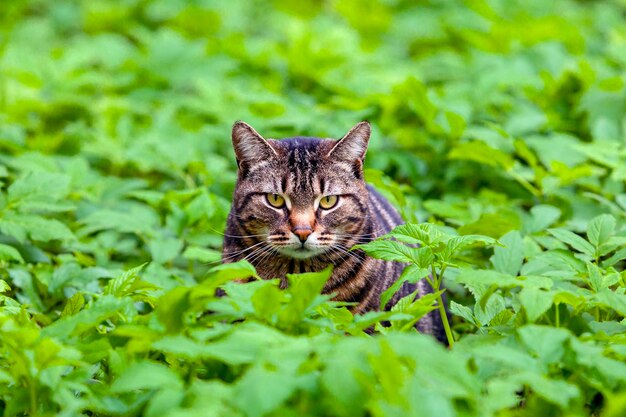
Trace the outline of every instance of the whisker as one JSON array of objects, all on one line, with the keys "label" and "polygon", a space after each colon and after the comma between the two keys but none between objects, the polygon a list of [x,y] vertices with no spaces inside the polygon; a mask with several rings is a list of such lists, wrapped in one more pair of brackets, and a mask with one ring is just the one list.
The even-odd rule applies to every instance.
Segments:
[{"label": "whisker", "polygon": [[250,259],[245,258],[249,261],[248,262],[252,263],[257,262],[255,263],[259,264],[272,252],[273,248],[271,246],[267,246],[261,248],[257,251],[254,253],[249,255]]},{"label": "whisker", "polygon": [[336,238],[333,243],[335,242],[341,244],[342,244],[347,247],[348,245],[351,247],[355,245],[369,242],[370,240],[358,240],[346,238]]},{"label": "whisker", "polygon": [[256,248],[255,250],[244,257],[243,256],[242,260],[246,260],[251,263],[257,256],[258,255],[264,252],[266,248],[264,247],[259,247],[261,248]]},{"label": "whisker", "polygon": [[213,262],[208,263],[210,265],[219,263],[223,263],[225,261],[230,260],[256,247],[265,243],[267,242],[263,241],[262,241],[241,250],[227,254],[229,255],[221,259]]},{"label": "whisker", "polygon": [[244,238],[263,237],[268,237],[268,235],[267,233],[263,234],[245,235],[234,235],[217,232],[219,234],[226,237],[235,238],[239,238],[244,239]]},{"label": "whisker", "polygon": [[206,226],[207,228],[216,233],[222,236],[234,238],[241,238],[262,237],[266,237],[269,235],[266,233],[262,234],[246,235],[237,235],[227,234],[209,226]]},{"label": "whisker", "polygon": [[339,257],[341,262],[343,262],[346,260],[346,256],[340,251],[336,248],[331,246],[331,247],[328,248],[332,255],[335,255]]},{"label": "whisker", "polygon": [[345,253],[346,255],[355,257],[357,259],[361,261],[365,261],[365,257],[364,257],[358,253],[350,251],[349,250],[349,249],[342,245],[335,245],[334,247]]},{"label": "whisker", "polygon": [[384,228],[380,228],[376,229],[370,233],[354,233],[338,232],[334,234],[340,235],[344,235],[361,236],[366,236],[377,235],[382,233],[386,233]]},{"label": "whisker", "polygon": [[291,240],[287,237],[270,237],[272,236],[268,237],[268,240],[274,242],[281,242],[287,241]]},{"label": "whisker", "polygon": [[256,264],[260,264],[264,262],[271,256],[276,253],[277,253],[277,250],[274,248],[270,246],[269,246],[265,253],[260,255],[255,261],[258,263]]}]

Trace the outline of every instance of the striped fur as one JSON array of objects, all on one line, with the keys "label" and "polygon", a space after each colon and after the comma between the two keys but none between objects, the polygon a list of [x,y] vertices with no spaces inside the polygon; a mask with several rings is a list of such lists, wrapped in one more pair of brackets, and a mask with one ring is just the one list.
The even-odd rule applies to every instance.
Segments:
[{"label": "striped fur", "polygon": [[[352,246],[370,241],[388,232],[403,221],[398,213],[383,196],[364,182],[362,167],[371,129],[367,122],[360,123],[340,140],[300,137],[277,140],[263,138],[247,124],[238,121],[233,128],[233,142],[239,168],[239,173],[224,241],[223,262],[230,262],[246,259],[255,266],[260,276],[266,279],[281,278],[283,286],[287,285],[285,274],[320,271],[330,264],[334,265],[333,273],[322,293],[335,293],[335,300],[359,303],[352,310],[356,314],[380,309],[380,294],[397,280],[405,266],[372,258],[359,250],[349,251]],[[417,325],[419,331],[432,334],[440,340],[446,340],[438,313],[434,312],[421,319]],[[428,284],[423,280],[416,284],[405,284],[385,308],[389,308],[401,298],[417,290],[420,297],[431,291]],[[336,206],[328,210],[321,208],[319,198],[329,195],[339,196]],[[285,207],[277,208],[268,203],[267,194],[276,194],[285,197]],[[295,234],[306,228],[310,234],[304,242]]]}]

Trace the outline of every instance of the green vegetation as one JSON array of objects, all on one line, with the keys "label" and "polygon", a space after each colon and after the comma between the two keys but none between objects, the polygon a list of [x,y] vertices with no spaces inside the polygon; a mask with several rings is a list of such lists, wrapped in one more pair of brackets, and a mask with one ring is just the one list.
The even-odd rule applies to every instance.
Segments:
[{"label": "green vegetation", "polygon": [[[470,416],[585,416],[618,417],[626,414],[626,1],[505,0],[355,1],[12,0],[0,2],[0,408],[5,416]],[[414,302],[406,298],[392,312],[353,317],[345,307],[318,294],[328,273],[294,275],[289,289],[280,291],[276,281],[235,282],[256,275],[248,263],[219,265],[221,239],[236,174],[229,129],[236,118],[246,120],[269,138],[302,134],[337,138],[362,118],[372,121],[374,132],[366,163],[368,180],[392,199],[410,224],[365,247],[371,255],[411,263],[402,279],[414,280],[432,273],[432,285],[447,287],[454,347],[447,349],[411,328],[416,319],[437,306],[437,295]],[[372,325],[380,331],[371,337],[362,331]],[[215,298],[217,287],[225,288],[227,297]]]}]

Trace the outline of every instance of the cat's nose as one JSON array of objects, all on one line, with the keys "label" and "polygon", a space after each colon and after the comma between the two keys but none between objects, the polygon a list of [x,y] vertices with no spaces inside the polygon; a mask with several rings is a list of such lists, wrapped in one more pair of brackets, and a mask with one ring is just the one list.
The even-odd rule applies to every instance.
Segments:
[{"label": "cat's nose", "polygon": [[298,236],[299,240],[303,243],[307,240],[308,236],[312,233],[312,228],[309,226],[297,226],[291,231],[297,236]]}]

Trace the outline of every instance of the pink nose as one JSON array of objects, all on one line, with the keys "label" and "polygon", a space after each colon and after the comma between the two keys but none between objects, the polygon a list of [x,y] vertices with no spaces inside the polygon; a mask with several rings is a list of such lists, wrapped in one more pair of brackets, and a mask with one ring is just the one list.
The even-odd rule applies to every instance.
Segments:
[{"label": "pink nose", "polygon": [[310,226],[297,226],[293,229],[293,233],[297,235],[301,242],[304,243],[312,232],[312,230]]}]

